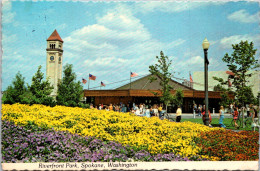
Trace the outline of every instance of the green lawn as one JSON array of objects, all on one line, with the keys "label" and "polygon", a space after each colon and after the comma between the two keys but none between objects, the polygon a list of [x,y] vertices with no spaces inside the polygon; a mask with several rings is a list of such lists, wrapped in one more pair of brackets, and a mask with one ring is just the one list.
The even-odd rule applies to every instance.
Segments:
[{"label": "green lawn", "polygon": [[[232,118],[225,118],[224,121],[224,126],[225,124],[227,129],[238,130],[252,130],[251,126],[251,120],[250,123],[249,121],[250,125],[245,128],[242,128],[242,126],[238,129],[234,127],[231,126],[231,124]],[[203,124],[203,122],[201,118],[197,118],[193,119],[194,118],[188,119],[183,119],[182,117],[181,122],[188,121],[197,123],[202,124]],[[219,119],[215,118],[213,118],[211,124],[214,127],[219,127]],[[258,130],[257,128],[256,130]]]}]

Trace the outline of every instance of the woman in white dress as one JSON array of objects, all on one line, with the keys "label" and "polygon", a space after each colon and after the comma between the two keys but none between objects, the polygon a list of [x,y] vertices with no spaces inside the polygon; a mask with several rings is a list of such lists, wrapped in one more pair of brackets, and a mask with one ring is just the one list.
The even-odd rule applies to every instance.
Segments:
[{"label": "woman in white dress", "polygon": [[157,105],[154,105],[153,111],[155,115],[155,116],[159,117],[159,113]]},{"label": "woman in white dress", "polygon": [[150,114],[150,110],[147,105],[145,111],[145,116],[149,118],[151,117]]}]

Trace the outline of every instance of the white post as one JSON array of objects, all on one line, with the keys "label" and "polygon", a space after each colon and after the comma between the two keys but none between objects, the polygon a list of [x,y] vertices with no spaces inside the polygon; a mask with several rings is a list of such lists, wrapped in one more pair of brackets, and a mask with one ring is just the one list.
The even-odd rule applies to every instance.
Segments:
[{"label": "white post", "polygon": [[195,110],[193,110],[193,117],[195,120]]},{"label": "white post", "polygon": [[215,113],[215,108],[213,108],[213,116]]},{"label": "white post", "polygon": [[244,107],[242,107],[242,128],[245,128],[244,119]]},{"label": "white post", "polygon": [[[166,112],[164,114],[164,120],[166,118],[165,115],[166,117],[167,111],[167,103],[166,106]],[[169,115],[168,114],[168,116],[169,116]]]},{"label": "white post", "polygon": [[[260,109],[259,112],[257,113],[257,118],[258,118],[258,126],[260,125],[260,119],[259,119],[259,115],[260,115]],[[259,108],[258,108],[259,109]],[[257,111],[256,112],[257,112]]]}]

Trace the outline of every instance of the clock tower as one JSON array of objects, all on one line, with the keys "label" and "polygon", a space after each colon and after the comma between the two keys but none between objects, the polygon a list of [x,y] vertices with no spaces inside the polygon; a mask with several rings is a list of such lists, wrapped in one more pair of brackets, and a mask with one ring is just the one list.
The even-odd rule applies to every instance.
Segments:
[{"label": "clock tower", "polygon": [[63,52],[63,41],[60,36],[56,30],[54,30],[54,31],[47,40],[47,46],[46,53],[47,51],[46,62],[46,76],[49,80],[51,84],[54,88],[52,93],[50,95],[54,97],[57,96],[57,91],[58,87],[57,86],[60,79],[61,81],[62,77],[62,70]]}]

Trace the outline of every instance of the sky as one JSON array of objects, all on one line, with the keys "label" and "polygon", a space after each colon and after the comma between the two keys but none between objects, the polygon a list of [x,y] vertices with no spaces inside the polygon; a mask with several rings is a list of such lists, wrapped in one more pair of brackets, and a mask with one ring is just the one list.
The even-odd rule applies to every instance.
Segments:
[{"label": "sky", "polygon": [[[89,89],[100,89],[100,82],[104,82],[106,86],[101,89],[113,89],[128,83],[130,79],[130,71],[137,73],[139,77],[132,77],[132,81],[150,73],[149,66],[156,63],[156,56],[160,56],[160,50],[173,61],[170,70],[176,78],[189,80],[189,72],[204,71],[204,55],[202,47],[203,41],[206,37],[211,44],[208,51],[209,65],[209,71],[220,71],[227,70],[227,65],[221,60],[226,53],[232,54],[232,45],[244,40],[253,41],[254,47],[258,49],[256,59],[259,55],[260,39],[259,19],[260,11],[259,3],[253,1],[227,2],[162,2],[158,1],[150,2],[116,2],[52,1],[4,1],[2,8],[2,90],[6,89],[12,82],[18,71],[25,77],[25,81],[30,85],[32,77],[36,72],[39,65],[43,66],[41,71],[46,75],[46,57],[47,39],[52,33],[56,29],[63,40],[63,65],[72,64],[78,80],[87,79],[89,73],[97,77],[96,81],[90,81]],[[86,90],[89,84],[83,85]]]}]

